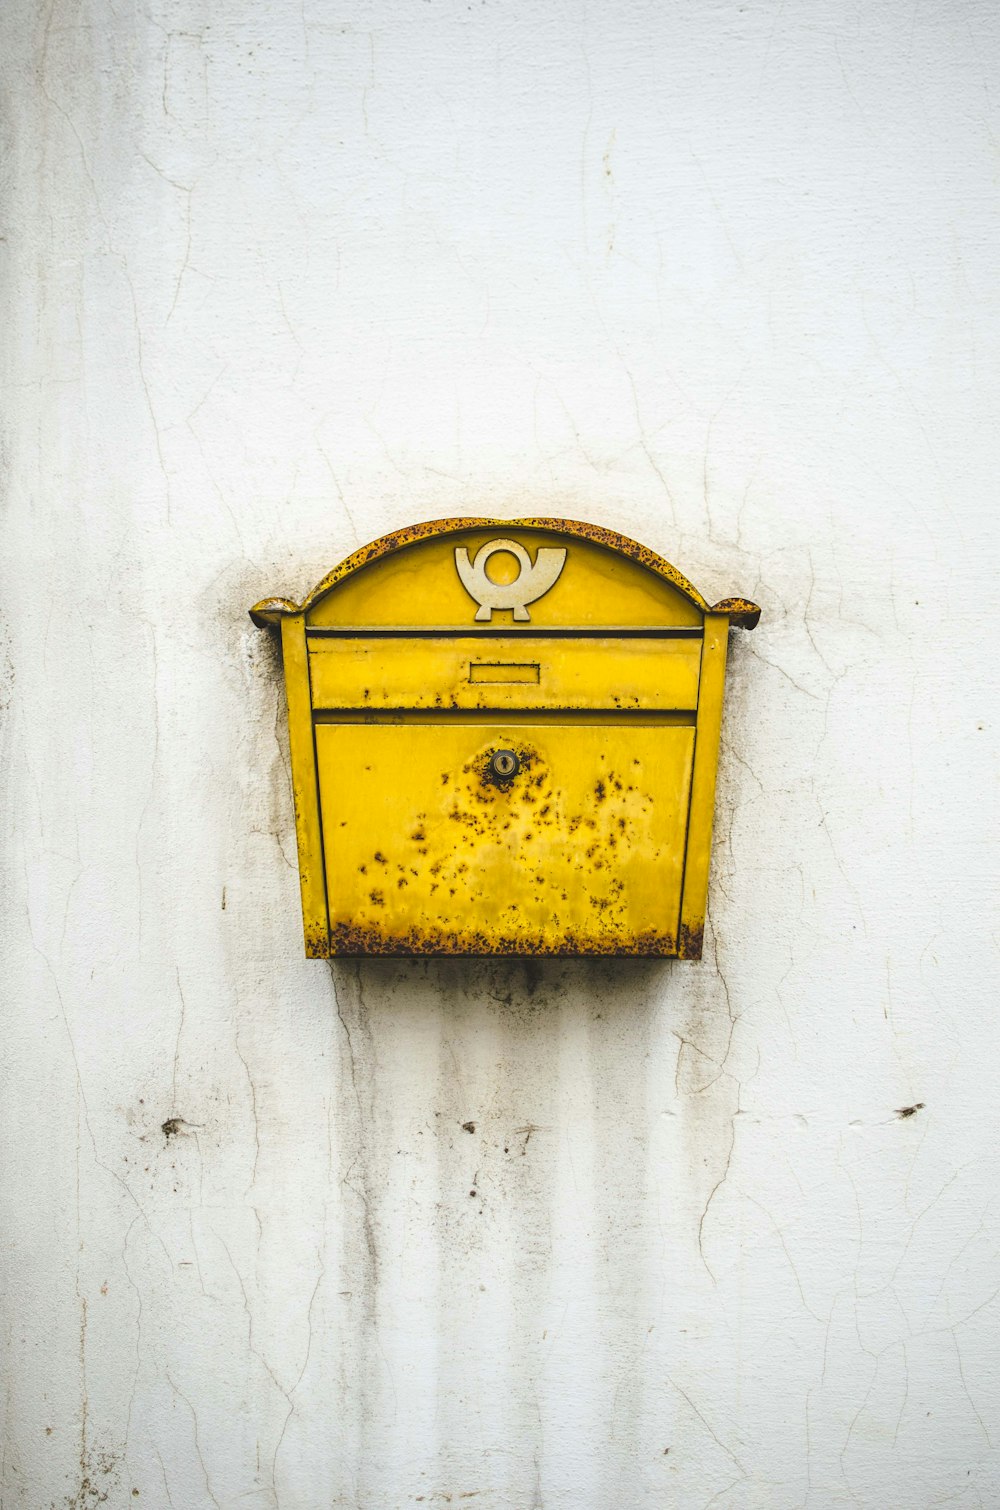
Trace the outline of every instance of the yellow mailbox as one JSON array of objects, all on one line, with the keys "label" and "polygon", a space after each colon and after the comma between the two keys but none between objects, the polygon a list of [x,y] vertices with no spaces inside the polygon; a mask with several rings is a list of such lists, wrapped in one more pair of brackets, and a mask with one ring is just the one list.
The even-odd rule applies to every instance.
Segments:
[{"label": "yellow mailbox", "polygon": [[505,521],[472,518],[437,521],[393,533],[356,552],[327,575],[300,606],[284,599],[265,599],[249,611],[256,625],[281,625],[306,949],[308,956],[470,954],[701,956],[728,627],[754,627],[761,611],[745,599],[728,599],[711,607],[672,565],[624,536],[581,522],[541,519]]}]

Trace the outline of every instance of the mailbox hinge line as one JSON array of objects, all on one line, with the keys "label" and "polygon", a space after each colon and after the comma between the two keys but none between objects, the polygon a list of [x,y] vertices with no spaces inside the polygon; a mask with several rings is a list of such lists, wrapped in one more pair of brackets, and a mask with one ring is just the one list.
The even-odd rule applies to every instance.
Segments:
[{"label": "mailbox hinge line", "polygon": [[360,709],[317,708],[312,712],[315,724],[400,725],[416,723],[428,724],[447,723],[451,725],[554,725],[603,726],[623,724],[641,727],[663,726],[690,727],[695,725],[697,716],[695,710],[623,710],[615,707],[572,710],[553,708],[514,709],[493,707],[479,709],[443,708],[417,709],[409,708],[372,710]]},{"label": "mailbox hinge line", "polygon": [[547,627],[506,625],[501,627],[479,628],[474,625],[459,627],[451,626],[350,626],[346,627],[312,626],[306,628],[307,639],[336,638],[472,638],[476,639],[525,637],[530,638],[699,639],[703,637],[703,628],[695,626],[651,626],[621,628],[616,626]]}]

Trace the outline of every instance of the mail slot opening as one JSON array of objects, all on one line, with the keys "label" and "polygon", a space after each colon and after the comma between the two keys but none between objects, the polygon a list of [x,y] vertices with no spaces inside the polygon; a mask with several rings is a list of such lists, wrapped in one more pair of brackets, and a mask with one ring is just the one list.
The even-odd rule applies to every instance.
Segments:
[{"label": "mail slot opening", "polygon": [[540,680],[540,663],[517,663],[483,662],[481,663],[470,663],[469,678],[470,683],[523,684],[538,684]]}]

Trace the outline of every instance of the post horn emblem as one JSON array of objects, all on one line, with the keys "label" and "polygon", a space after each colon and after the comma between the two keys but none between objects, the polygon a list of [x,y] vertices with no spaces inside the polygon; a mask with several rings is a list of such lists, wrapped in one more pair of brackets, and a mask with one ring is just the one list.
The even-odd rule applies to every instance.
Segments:
[{"label": "post horn emblem", "polygon": [[[538,547],[534,564],[525,549],[512,539],[500,538],[483,545],[471,563],[466,547],[455,548],[456,567],[463,585],[471,597],[480,605],[475,615],[476,622],[490,622],[494,609],[512,609],[515,622],[529,622],[530,616],[526,605],[539,599],[551,589],[561,574],[567,555],[566,548]],[[509,553],[517,559],[521,570],[513,582],[500,584],[492,582],[486,572],[486,564],[492,555],[500,551]]]}]

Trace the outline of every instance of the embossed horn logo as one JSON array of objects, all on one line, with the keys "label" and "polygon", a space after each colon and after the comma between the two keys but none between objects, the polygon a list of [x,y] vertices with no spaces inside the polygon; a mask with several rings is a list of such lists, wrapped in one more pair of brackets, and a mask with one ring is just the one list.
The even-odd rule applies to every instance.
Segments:
[{"label": "embossed horn logo", "polygon": [[[475,620],[489,622],[495,609],[513,609],[513,619],[518,622],[531,621],[526,605],[539,599],[552,588],[559,577],[565,563],[567,548],[538,547],[534,564],[525,549],[512,539],[500,538],[483,545],[471,562],[466,548],[460,547],[455,550],[456,567],[464,588],[480,606],[475,615]],[[519,564],[519,574],[510,583],[495,583],[487,575],[486,566],[490,557],[499,551],[513,555]]]}]

